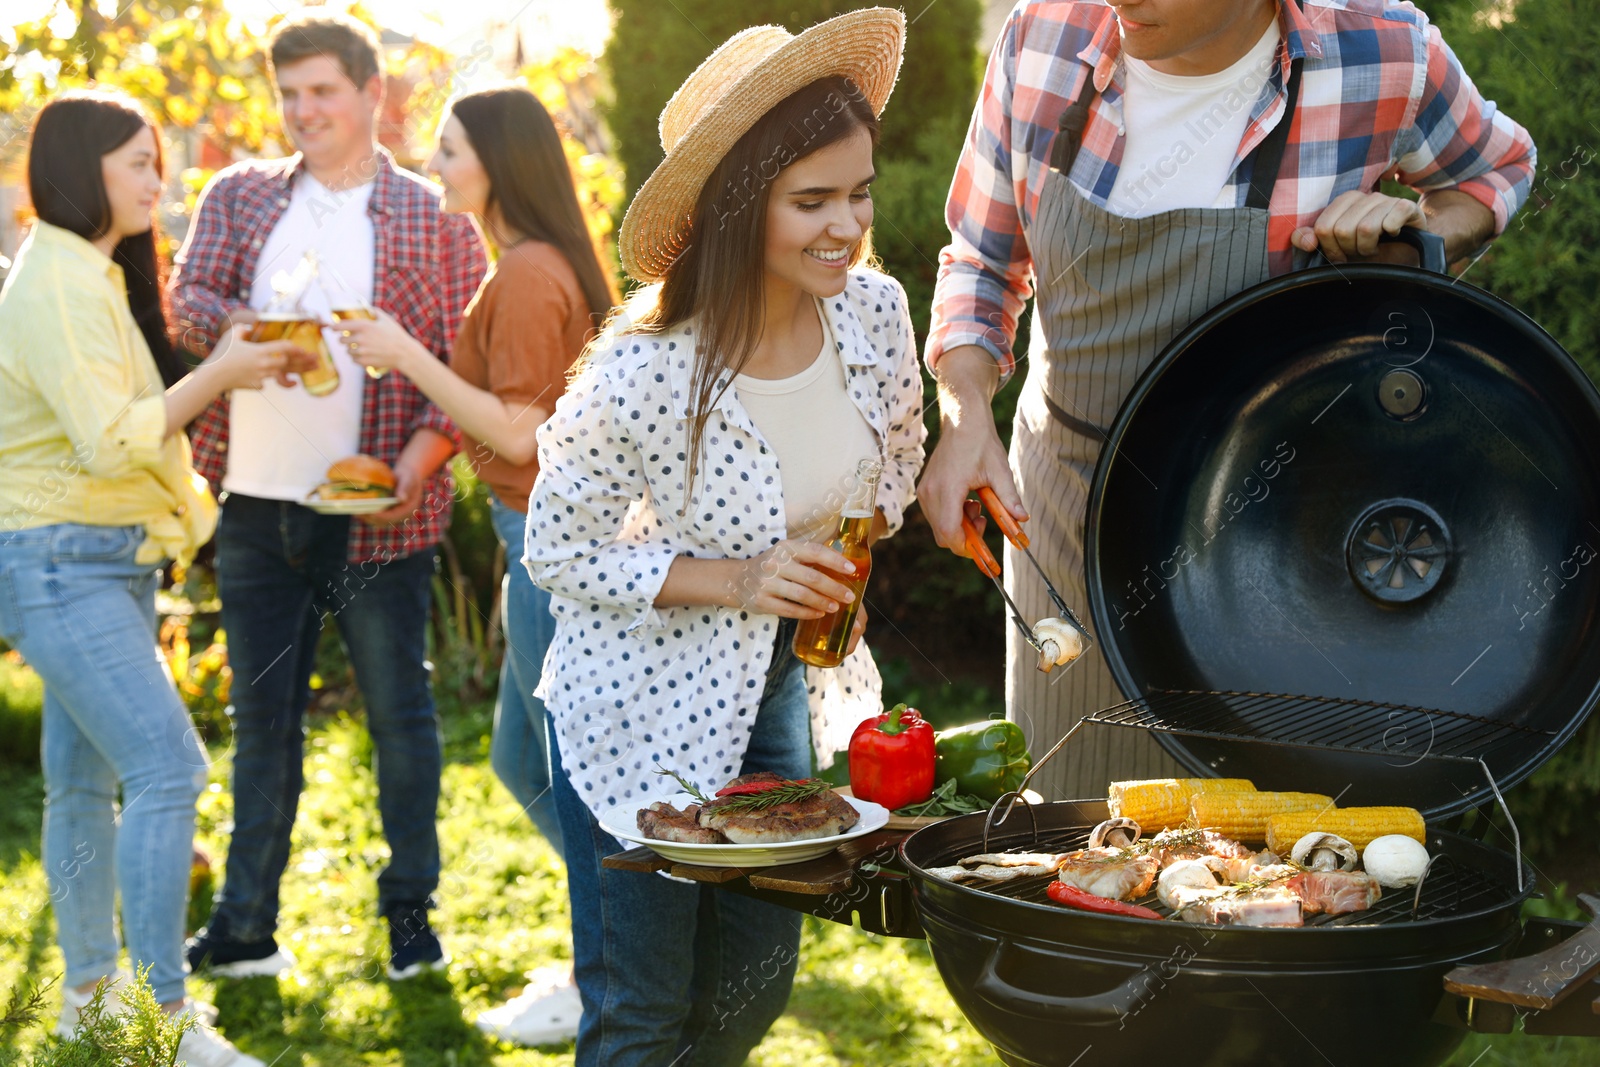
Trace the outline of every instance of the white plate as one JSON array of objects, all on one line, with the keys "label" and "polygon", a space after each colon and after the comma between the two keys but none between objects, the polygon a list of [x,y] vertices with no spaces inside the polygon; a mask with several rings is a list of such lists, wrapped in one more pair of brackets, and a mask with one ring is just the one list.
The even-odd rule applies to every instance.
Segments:
[{"label": "white plate", "polygon": [[301,501],[302,505],[318,513],[326,515],[366,515],[386,510],[398,503],[398,498],[393,496],[373,498],[356,498],[327,500],[311,495]]},{"label": "white plate", "polygon": [[[749,844],[698,844],[669,842],[644,837],[632,820],[637,811],[627,813],[630,823],[617,822],[625,816],[617,811],[601,822],[601,827],[617,839],[648,847],[664,858],[680,863],[709,866],[726,866],[746,868],[767,867],[813,859],[826,854],[842,843],[882,828],[888,821],[889,811],[880,805],[846,796],[842,798],[860,813],[860,821],[848,832],[830,837],[763,845]],[[687,793],[668,798],[668,802],[679,808],[695,802]]]}]

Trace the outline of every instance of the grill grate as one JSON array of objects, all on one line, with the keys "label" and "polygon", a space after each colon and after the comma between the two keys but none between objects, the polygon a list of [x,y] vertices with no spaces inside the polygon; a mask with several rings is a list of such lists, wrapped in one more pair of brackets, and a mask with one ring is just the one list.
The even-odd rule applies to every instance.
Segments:
[{"label": "grill grate", "polygon": [[[1410,889],[1386,889],[1376,905],[1364,911],[1339,915],[1320,914],[1306,919],[1304,927],[1339,927],[1392,925],[1455,916],[1510,901],[1511,896],[1507,889],[1479,871],[1454,863],[1435,863],[1425,878],[1420,896]],[[1045,891],[1054,876],[1042,876],[992,884],[973,884],[974,888],[1012,899],[1060,907],[1049,901]],[[1037,846],[1028,851],[1065,852],[1086,848],[1090,827],[1080,826],[1040,835]],[[1152,892],[1133,902],[1151,909],[1167,919],[1174,915]],[[939,863],[955,863],[959,857],[953,855]]]},{"label": "grill grate", "polygon": [[[1556,732],[1460,713],[1395,704],[1316,697],[1221,691],[1153,690],[1149,694],[1085,715],[1085,722],[1222,740],[1257,742],[1378,755],[1417,757],[1417,739],[1428,739],[1420,754],[1424,758],[1479,763],[1484,755],[1509,739],[1531,736],[1554,738]],[[1393,741],[1404,738],[1404,752],[1397,749]]]}]

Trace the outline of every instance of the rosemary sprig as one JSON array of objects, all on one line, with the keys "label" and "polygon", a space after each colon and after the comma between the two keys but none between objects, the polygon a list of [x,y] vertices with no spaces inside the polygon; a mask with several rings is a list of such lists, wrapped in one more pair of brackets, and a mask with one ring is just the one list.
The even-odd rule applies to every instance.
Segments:
[{"label": "rosemary sprig", "polygon": [[793,782],[757,793],[730,796],[716,799],[717,811],[729,814],[739,814],[759,811],[781,804],[801,801],[822,795],[830,790],[831,786],[821,779],[810,779]]},{"label": "rosemary sprig", "polygon": [[682,789],[702,805],[709,803],[711,798],[706,796],[692,783],[676,772],[662,767],[658,762],[655,774],[669,776],[676,780]]}]

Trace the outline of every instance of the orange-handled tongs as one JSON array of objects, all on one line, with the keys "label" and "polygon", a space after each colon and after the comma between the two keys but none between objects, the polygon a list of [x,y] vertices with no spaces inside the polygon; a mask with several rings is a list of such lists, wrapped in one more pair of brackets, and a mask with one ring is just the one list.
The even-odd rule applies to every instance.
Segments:
[{"label": "orange-handled tongs", "polygon": [[[1006,539],[1026,557],[1037,572],[1059,616],[1080,633],[1085,651],[1093,644],[1093,637],[1060,595],[1029,549],[1029,539],[1019,523],[1002,504],[992,488],[985,486],[976,490],[979,499]],[[966,545],[980,571],[992,580],[1008,606],[1014,621],[1027,643],[1036,651],[1042,651],[1041,643],[1032,626],[1006,591],[1001,577],[1002,569],[974,524],[963,514],[962,521]]]}]

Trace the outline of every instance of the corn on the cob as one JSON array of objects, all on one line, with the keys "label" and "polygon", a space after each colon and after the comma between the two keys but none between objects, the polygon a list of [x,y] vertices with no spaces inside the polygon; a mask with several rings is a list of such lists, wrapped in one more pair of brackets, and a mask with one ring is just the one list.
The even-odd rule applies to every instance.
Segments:
[{"label": "corn on the cob", "polygon": [[1315,812],[1334,809],[1334,800],[1327,795],[1293,792],[1252,792],[1248,793],[1196,793],[1190,800],[1188,817],[1193,826],[1212,830],[1243,842],[1256,843],[1265,841],[1268,817],[1287,812]]},{"label": "corn on the cob", "polygon": [[1127,817],[1139,823],[1146,833],[1152,834],[1166,828],[1177,828],[1187,820],[1190,797],[1203,792],[1253,792],[1256,786],[1248,780],[1187,778],[1113,782],[1110,786],[1108,805],[1111,817]]},{"label": "corn on the cob", "polygon": [[1423,817],[1417,809],[1396,806],[1342,808],[1321,812],[1301,812],[1273,815],[1267,821],[1267,844],[1274,851],[1284,855],[1305,834],[1315,832],[1332,833],[1347,839],[1357,848],[1364,850],[1371,841],[1384,835],[1402,834],[1426,845],[1426,829]]}]

